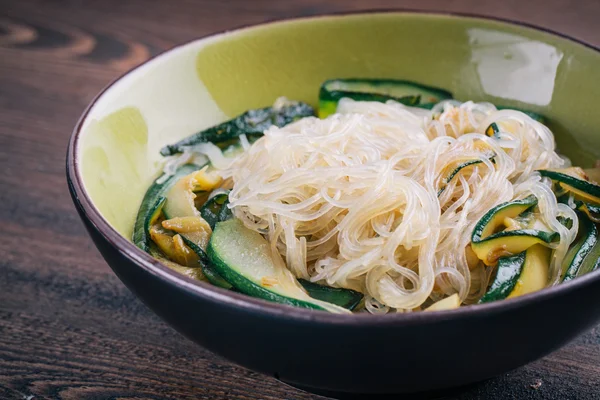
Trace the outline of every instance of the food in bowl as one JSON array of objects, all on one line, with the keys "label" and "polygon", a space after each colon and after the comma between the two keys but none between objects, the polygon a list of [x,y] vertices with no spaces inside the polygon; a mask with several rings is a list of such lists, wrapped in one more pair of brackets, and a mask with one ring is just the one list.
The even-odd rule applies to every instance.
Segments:
[{"label": "food in bowl", "polygon": [[322,85],[319,94],[318,118],[310,105],[281,98],[270,107],[253,110],[161,149],[165,159],[163,174],[148,189],[138,212],[132,239],[136,245],[178,272],[229,290],[280,303],[336,313],[365,312],[376,313],[442,310],[520,296],[575,278],[599,268],[600,170],[575,167],[555,150],[554,138],[543,116],[522,110],[506,109],[489,103],[459,102],[447,91],[407,81],[374,79],[331,79]]}]

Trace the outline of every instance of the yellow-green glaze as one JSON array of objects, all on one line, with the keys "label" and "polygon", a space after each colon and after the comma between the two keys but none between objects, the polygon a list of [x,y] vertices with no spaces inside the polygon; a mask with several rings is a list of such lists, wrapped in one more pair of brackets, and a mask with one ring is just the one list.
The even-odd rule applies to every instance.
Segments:
[{"label": "yellow-green glaze", "polygon": [[83,121],[78,149],[78,159],[85,188],[102,214],[115,229],[130,240],[132,234],[135,215],[147,188],[160,173],[162,156],[158,153],[161,147],[222,121],[227,117],[217,106],[204,85],[197,77],[195,63],[197,51],[208,41],[184,46],[157,58],[120,79],[99,97]]},{"label": "yellow-green glaze", "polygon": [[[167,53],[125,77],[101,96],[85,122],[79,152],[85,186],[96,205],[111,224],[129,239],[134,216],[146,186],[159,170],[158,148],[249,109],[268,105],[281,95],[316,105],[319,85],[328,78],[367,77],[408,79],[449,90],[459,99],[485,100],[506,106],[515,106],[544,114],[550,118],[560,151],[586,167],[600,156],[600,114],[597,110],[597,95],[600,91],[600,53],[566,39],[526,27],[474,18],[397,12],[309,18],[270,24],[231,32],[200,40]],[[105,116],[130,105],[143,114],[134,119],[147,123],[147,143],[117,137],[140,134],[129,130],[141,124],[132,122],[127,129],[106,129]],[[101,139],[110,131],[110,140]]]},{"label": "yellow-green glaze", "polygon": [[[85,136],[81,156],[81,170],[84,177],[87,191],[107,220],[120,232],[128,232],[133,225],[136,212],[136,206],[130,199],[130,193],[144,190],[151,182],[150,175],[153,171],[145,156],[148,142],[148,129],[144,118],[136,107],[127,107],[108,115],[100,120],[92,122],[88,128],[88,134]],[[110,192],[110,196],[105,195]]]}]

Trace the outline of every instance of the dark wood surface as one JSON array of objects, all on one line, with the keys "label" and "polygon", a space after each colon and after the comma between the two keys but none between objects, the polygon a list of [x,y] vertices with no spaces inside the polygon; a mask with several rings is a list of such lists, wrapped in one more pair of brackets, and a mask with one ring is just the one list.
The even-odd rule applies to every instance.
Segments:
[{"label": "dark wood surface", "polygon": [[[189,342],[152,314],[125,288],[100,257],[79,220],[67,192],[64,169],[67,140],[76,121],[91,98],[111,80],[161,50],[209,33],[267,20],[346,10],[405,7],[470,12],[521,20],[557,30],[600,46],[600,1],[508,1],[358,1],[311,0],[295,1],[239,1],[45,0],[0,0],[0,399],[107,399],[323,399],[286,386],[273,379],[231,364]],[[458,399],[600,399],[600,326],[550,356],[504,376],[445,396]]]}]

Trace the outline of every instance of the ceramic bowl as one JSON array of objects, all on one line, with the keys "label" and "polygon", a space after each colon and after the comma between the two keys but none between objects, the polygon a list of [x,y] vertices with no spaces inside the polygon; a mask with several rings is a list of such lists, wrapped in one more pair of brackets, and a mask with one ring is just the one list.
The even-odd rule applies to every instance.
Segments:
[{"label": "ceramic bowl", "polygon": [[144,192],[160,170],[159,148],[249,109],[270,105],[279,95],[316,104],[320,82],[333,77],[402,78],[451,90],[455,97],[524,108],[544,114],[550,119],[560,151],[586,167],[600,156],[600,115],[597,98],[600,93],[600,51],[590,46],[553,33],[523,25],[477,17],[406,12],[387,12],[312,17],[271,23],[217,34],[188,43],[155,57],[112,83],[93,101],[76,126],[68,148],[68,179],[72,198],[90,234],[105,259],[122,281],[150,308],[182,334],[215,353],[241,365],[305,387],[351,393],[392,393],[442,389],[479,381],[526,364],[562,346],[600,320],[600,271],[521,298],[441,312],[383,315],[337,315],[274,304],[192,280],[168,269],[130,243],[134,218]]}]

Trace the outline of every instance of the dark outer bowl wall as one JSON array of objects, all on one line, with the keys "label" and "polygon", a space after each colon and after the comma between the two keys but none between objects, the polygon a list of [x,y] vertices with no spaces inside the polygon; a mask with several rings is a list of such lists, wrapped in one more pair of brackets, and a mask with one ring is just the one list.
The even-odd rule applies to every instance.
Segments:
[{"label": "dark outer bowl wall", "polygon": [[[245,309],[236,305],[201,296],[181,286],[173,285],[140,267],[114,245],[86,218],[81,203],[73,196],[88,231],[105,259],[122,281],[151,309],[188,338],[224,357],[243,366],[272,375],[285,381],[315,388],[344,392],[377,393],[412,392],[447,388],[479,381],[521,366],[553,351],[593,325],[600,317],[600,283],[583,285],[576,290],[563,290],[542,301],[530,301],[515,307],[495,307],[488,312],[440,313],[409,319],[392,317],[371,322],[348,319],[328,322],[321,319],[308,320],[295,318],[292,312],[283,315]],[[71,193],[75,192],[70,182]]]},{"label": "dark outer bowl wall", "polygon": [[568,283],[517,299],[445,312],[378,316],[362,315],[342,316],[288,307],[250,298],[180,276],[154,260],[118,234],[102,217],[85,192],[79,176],[76,149],[80,129],[87,111],[77,126],[70,142],[67,158],[67,176],[71,195],[79,213],[96,245],[107,262],[123,282],[149,307],[184,335],[220,355],[249,368],[271,374],[283,380],[309,387],[346,392],[379,393],[410,392],[454,387],[482,380],[528,363],[558,348],[600,320],[600,274],[596,272]]}]

